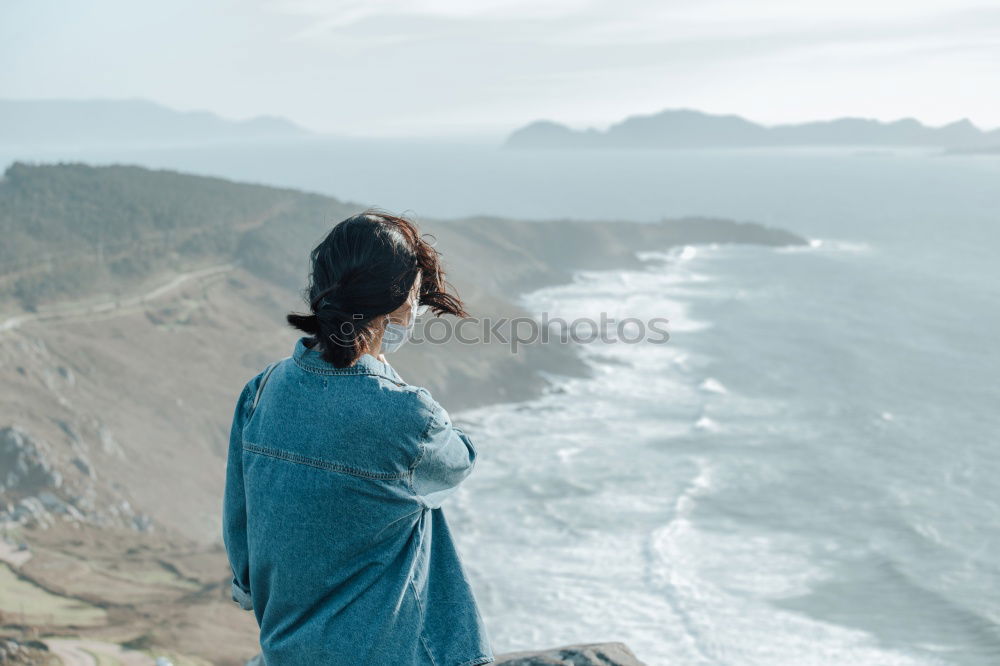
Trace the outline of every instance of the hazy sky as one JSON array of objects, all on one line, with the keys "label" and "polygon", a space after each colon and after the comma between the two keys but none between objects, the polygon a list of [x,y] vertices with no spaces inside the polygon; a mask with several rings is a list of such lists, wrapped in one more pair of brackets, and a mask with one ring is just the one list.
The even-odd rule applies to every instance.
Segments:
[{"label": "hazy sky", "polygon": [[807,120],[846,115],[893,119],[910,115],[935,125],[966,117],[987,128],[1000,126],[1000,6],[965,0],[793,0],[778,2],[741,0],[193,0],[1,0],[0,5],[0,98],[146,98],[181,110],[206,109],[234,119],[266,114],[284,116],[312,129],[341,134],[370,135],[502,133],[538,118],[602,128],[629,115],[682,107],[737,114],[765,123]]}]

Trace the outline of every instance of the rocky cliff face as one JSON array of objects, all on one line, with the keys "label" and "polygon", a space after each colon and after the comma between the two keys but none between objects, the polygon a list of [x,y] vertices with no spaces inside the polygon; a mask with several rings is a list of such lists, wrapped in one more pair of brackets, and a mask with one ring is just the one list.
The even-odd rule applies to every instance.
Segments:
[{"label": "rocky cliff face", "polygon": [[568,666],[645,666],[624,643],[617,642],[608,643],[580,644],[560,647],[534,652],[523,652],[498,655],[495,662],[496,666]]},{"label": "rocky cliff face", "polygon": [[95,468],[88,456],[88,449],[73,427],[68,422],[58,421],[59,428],[69,436],[70,447],[58,450],[45,440],[37,438],[17,425],[0,428],[0,524],[18,524],[33,527],[47,527],[60,519],[72,522],[87,521],[96,525],[112,525],[144,529],[149,527],[149,517],[135,514],[127,501],[108,488],[97,489]]}]

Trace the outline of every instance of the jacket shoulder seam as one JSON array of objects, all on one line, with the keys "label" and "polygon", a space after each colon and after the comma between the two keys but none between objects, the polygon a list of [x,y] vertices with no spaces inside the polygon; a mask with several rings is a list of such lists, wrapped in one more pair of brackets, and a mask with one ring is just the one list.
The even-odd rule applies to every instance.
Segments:
[{"label": "jacket shoulder seam", "polygon": [[374,472],[357,468],[339,463],[335,463],[291,452],[255,444],[251,442],[244,441],[242,448],[247,451],[286,461],[314,467],[325,470],[343,473],[364,478],[380,480],[397,480],[406,478],[409,473]]}]

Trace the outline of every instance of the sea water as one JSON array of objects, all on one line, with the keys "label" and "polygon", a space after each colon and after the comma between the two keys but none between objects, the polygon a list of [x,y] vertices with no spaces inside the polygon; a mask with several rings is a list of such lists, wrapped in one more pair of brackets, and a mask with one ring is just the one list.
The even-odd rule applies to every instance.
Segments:
[{"label": "sea water", "polygon": [[498,651],[608,640],[625,641],[647,664],[999,664],[1000,658],[1000,261],[999,194],[989,179],[993,165],[964,163],[975,182],[954,181],[954,162],[884,163],[883,196],[877,196],[879,170],[856,156],[862,175],[829,183],[846,190],[835,214],[803,208],[784,225],[809,236],[809,246],[789,248],[717,245],[647,252],[642,270],[577,273],[573,282],[526,294],[522,303],[533,312],[572,319],[667,317],[672,338],[665,344],[588,343],[578,346],[595,375],[586,379],[554,378],[556,389],[539,399],[459,413],[481,449],[482,463],[447,508]]},{"label": "sea water", "polygon": [[882,273],[880,251],[863,243],[823,240],[801,249],[708,246],[650,255],[644,271],[579,273],[574,283],[529,294],[525,306],[564,317],[670,317],[671,339],[667,344],[591,343],[580,347],[596,376],[558,381],[558,389],[538,400],[461,413],[482,451],[482,463],[448,508],[498,650],[621,639],[649,664],[927,664],[1000,662],[1000,587],[996,554],[1000,546],[995,365],[962,355],[988,346],[993,332],[971,333],[967,353],[911,318],[922,300],[944,297],[931,288],[898,302],[876,287],[855,294],[849,283],[866,270]]}]

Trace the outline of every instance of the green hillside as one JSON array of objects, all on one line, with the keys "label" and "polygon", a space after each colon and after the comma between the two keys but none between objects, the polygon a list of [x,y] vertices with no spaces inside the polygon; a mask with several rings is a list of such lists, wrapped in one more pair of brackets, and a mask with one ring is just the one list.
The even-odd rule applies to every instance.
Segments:
[{"label": "green hillside", "polygon": [[[114,298],[134,294],[155,277],[222,263],[234,262],[254,274],[284,288],[300,289],[305,285],[308,251],[339,221],[367,206],[297,190],[234,182],[225,179],[121,165],[95,167],[78,163],[32,165],[16,162],[6,170],[0,186],[0,306],[5,310],[35,310],[51,304],[109,295]],[[436,236],[453,278],[464,287],[507,300],[521,290],[567,279],[574,269],[634,266],[636,250],[663,249],[684,243],[731,242],[777,245],[805,242],[794,234],[756,224],[716,219],[689,218],[653,224],[559,220],[526,222],[494,217],[472,217],[450,221],[418,220],[423,230]]]},{"label": "green hillside", "polygon": [[133,166],[95,167],[77,163],[34,165],[17,162],[8,167],[0,184],[0,299],[30,310],[49,303],[100,293],[120,294],[163,270],[181,270],[217,262],[240,261],[258,266],[262,273],[287,282],[303,279],[302,273],[291,269],[284,260],[289,244],[278,228],[315,229],[318,237],[329,224],[358,209],[335,199],[288,190]]}]

